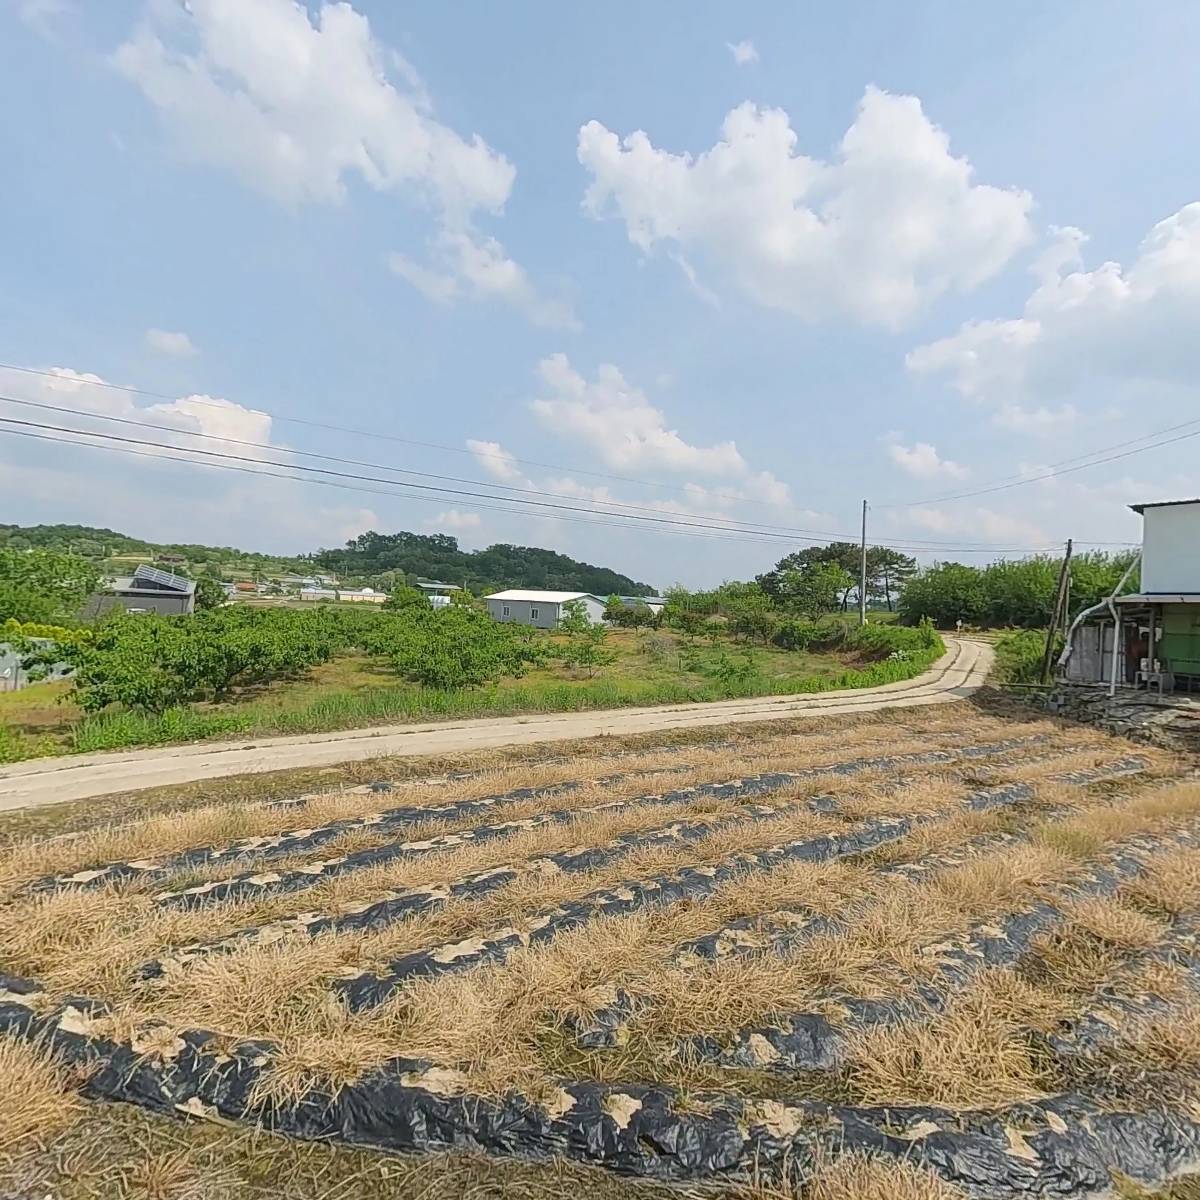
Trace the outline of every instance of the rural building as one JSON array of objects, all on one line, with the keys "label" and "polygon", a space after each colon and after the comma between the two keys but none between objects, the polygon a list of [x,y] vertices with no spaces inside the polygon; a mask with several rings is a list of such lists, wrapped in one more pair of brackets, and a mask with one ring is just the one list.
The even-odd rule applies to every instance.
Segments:
[{"label": "rural building", "polygon": [[115,608],[121,608],[130,613],[145,613],[150,612],[168,615],[191,614],[195,606],[195,584],[193,580],[144,564],[138,566],[132,576],[113,579],[104,591],[94,594],[86,603],[83,612],[84,618],[92,618]]},{"label": "rural building", "polygon": [[656,617],[661,613],[666,603],[666,598],[658,596],[619,596],[618,598],[625,608],[633,608],[643,603],[651,612]]},{"label": "rural building", "polygon": [[547,629],[556,628],[562,619],[564,606],[574,600],[583,601],[590,623],[599,624],[604,620],[605,600],[591,594],[575,592],[511,589],[490,595],[485,598],[489,613],[496,621],[517,623]]},{"label": "rural building", "polygon": [[377,591],[369,586],[356,590],[341,590],[337,592],[338,599],[342,602],[383,604],[388,598],[386,593]]},{"label": "rural building", "polygon": [[1131,505],[1143,518],[1140,590],[1094,607],[1072,631],[1065,657],[1064,677],[1070,682],[1107,684],[1111,687],[1145,687],[1160,692],[1200,691],[1200,499]]},{"label": "rural building", "polygon": [[336,601],[348,603],[365,603],[382,604],[387,600],[387,594],[370,588],[339,590],[321,587],[305,587],[300,590],[299,596],[302,601]]},{"label": "rural building", "polygon": [[[23,665],[29,651],[17,652],[10,643],[0,643],[0,692],[18,691],[33,683],[45,681],[56,681],[67,677],[74,668],[64,663],[57,663],[39,668],[38,678],[32,680]],[[42,649],[53,644],[52,639],[40,638],[27,639],[35,648]]]},{"label": "rural building", "polygon": [[448,606],[451,602],[451,593],[460,589],[459,585],[437,581],[422,581],[415,582],[414,586],[425,594],[433,608],[438,609]]}]

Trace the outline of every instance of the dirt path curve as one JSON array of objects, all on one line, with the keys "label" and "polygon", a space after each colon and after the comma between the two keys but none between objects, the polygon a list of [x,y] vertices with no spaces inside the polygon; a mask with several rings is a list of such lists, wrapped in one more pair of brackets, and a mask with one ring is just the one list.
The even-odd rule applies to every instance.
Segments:
[{"label": "dirt path curve", "polygon": [[266,738],[257,741],[196,743],[180,746],[39,759],[0,768],[0,811],[16,809],[209,778],[335,764],[381,756],[410,756],[455,753],[492,747],[681,728],[843,714],[880,709],[952,702],[968,697],[983,684],[994,657],[990,645],[946,637],[947,652],[927,673],[914,679],[873,688],[794,696],[776,696],[716,702],[388,726],[323,734]]}]

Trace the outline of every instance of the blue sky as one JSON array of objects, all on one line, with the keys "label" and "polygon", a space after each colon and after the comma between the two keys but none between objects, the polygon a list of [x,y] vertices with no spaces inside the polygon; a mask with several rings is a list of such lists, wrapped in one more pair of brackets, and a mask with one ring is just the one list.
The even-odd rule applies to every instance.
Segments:
[{"label": "blue sky", "polygon": [[[872,500],[871,539],[971,561],[1075,539],[1099,543],[1138,537],[1127,502],[1196,494],[1195,440],[1007,490],[942,500],[1199,417],[1200,202],[1200,85],[1192,61],[1200,10],[1190,4],[747,4],[298,5],[291,0],[0,1],[0,130],[8,176],[0,194],[0,361],[49,376],[0,369],[0,395],[75,409],[69,416],[0,402],[0,415],[287,462],[304,450],[432,473],[545,493],[580,511],[500,512],[473,498],[338,490],[0,434],[0,502],[7,521],[81,521],[160,539],[218,541],[283,552],[334,544],[366,528],[451,532],[469,547],[500,541],[547,545],[662,585],[752,575],[810,535],[856,530],[861,496]],[[360,437],[287,419],[366,430]]]}]

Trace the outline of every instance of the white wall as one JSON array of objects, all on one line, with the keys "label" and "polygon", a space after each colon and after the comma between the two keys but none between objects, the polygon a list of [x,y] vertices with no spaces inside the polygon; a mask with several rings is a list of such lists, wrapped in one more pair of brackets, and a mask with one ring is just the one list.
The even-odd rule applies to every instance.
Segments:
[{"label": "white wall", "polygon": [[1200,593],[1200,502],[1145,509],[1143,516],[1143,559],[1141,571],[1141,591],[1147,593]]}]

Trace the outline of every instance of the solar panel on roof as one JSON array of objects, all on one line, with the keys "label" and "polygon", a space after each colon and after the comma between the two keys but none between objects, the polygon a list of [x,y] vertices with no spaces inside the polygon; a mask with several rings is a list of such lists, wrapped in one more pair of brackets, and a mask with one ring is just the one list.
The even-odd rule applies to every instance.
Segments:
[{"label": "solar panel on roof", "polygon": [[139,581],[170,590],[187,592],[190,581],[176,574],[143,564],[135,569],[133,580]]}]

